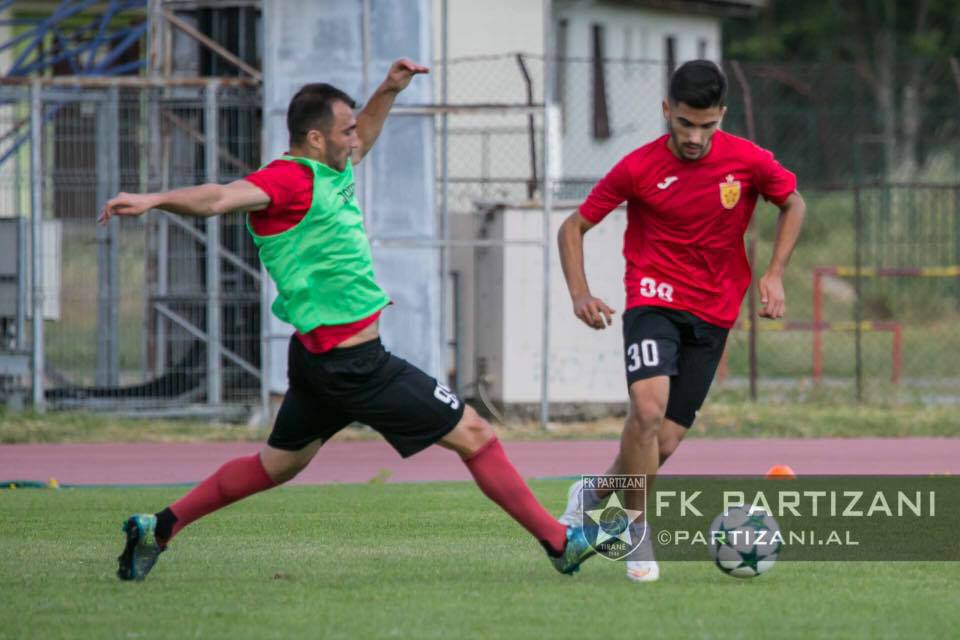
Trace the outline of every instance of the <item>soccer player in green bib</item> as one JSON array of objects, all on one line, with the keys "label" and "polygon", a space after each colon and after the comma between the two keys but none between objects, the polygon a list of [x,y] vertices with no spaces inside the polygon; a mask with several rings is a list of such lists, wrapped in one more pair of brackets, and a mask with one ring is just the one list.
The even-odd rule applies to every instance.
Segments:
[{"label": "soccer player in green bib", "polygon": [[248,230],[279,293],[271,310],[296,330],[289,343],[287,391],[267,443],[257,455],[230,460],[176,502],[154,514],[135,514],[125,521],[126,544],[119,558],[118,576],[123,580],[143,580],[175,536],[188,524],[234,502],[292,479],[310,463],[325,441],[354,420],[377,430],[405,458],[435,443],[460,455],[481,490],[543,545],[557,570],[571,575],[593,552],[579,527],[562,525],[542,507],[506,456],[489,423],[435,379],[385,350],[378,333],[379,316],[391,300],[376,282],[369,243],[355,194],[353,168],[371,149],[397,96],[415,76],[429,70],[406,59],[394,62],[384,80],[358,115],[354,115],[355,102],[345,93],[324,83],[306,85],[293,97],[288,108],[289,152],[246,178],[226,185],[207,184],[160,193],[120,194],[107,202],[98,220],[105,224],[112,215],[137,216],[155,208],[186,216],[205,217],[246,210]]}]

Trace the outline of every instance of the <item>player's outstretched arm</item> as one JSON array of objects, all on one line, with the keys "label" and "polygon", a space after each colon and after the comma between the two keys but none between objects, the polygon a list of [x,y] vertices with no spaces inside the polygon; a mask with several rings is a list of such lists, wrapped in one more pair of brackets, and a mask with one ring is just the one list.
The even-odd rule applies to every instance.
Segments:
[{"label": "player's outstretched arm", "polygon": [[759,312],[760,316],[774,319],[782,317],[786,311],[785,300],[785,293],[782,280],[783,274],[799,236],[806,210],[805,203],[799,193],[794,192],[781,204],[776,237],[770,264],[758,284],[762,308]]},{"label": "player's outstretched arm", "polygon": [[393,63],[385,79],[369,99],[357,118],[357,132],[361,144],[352,157],[353,164],[358,163],[369,151],[380,134],[385,120],[398,94],[407,87],[414,76],[419,74],[430,73],[428,68],[406,59],[400,59]]},{"label": "player's outstretched arm", "polygon": [[612,317],[615,311],[602,300],[593,296],[590,292],[584,268],[583,235],[595,225],[587,220],[578,211],[573,213],[563,222],[558,233],[559,252],[564,275],[572,301],[575,315],[593,329],[602,329],[612,324]]},{"label": "player's outstretched arm", "polygon": [[130,216],[138,216],[152,209],[161,209],[177,214],[196,217],[209,217],[233,211],[258,210],[270,205],[270,198],[265,192],[252,183],[245,180],[239,180],[226,185],[215,184],[211,183],[164,192],[137,194],[122,192],[107,202],[101,211],[97,221],[104,225],[113,215]]}]

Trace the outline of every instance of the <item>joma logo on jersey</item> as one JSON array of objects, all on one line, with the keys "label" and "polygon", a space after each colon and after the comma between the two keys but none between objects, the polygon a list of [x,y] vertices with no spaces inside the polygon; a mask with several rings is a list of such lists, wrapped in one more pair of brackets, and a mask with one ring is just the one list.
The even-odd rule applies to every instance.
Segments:
[{"label": "joma logo on jersey", "polygon": [[337,193],[343,200],[344,204],[349,203],[354,196],[355,192],[355,183],[351,183],[351,184],[342,190]]},{"label": "joma logo on jersey", "polygon": [[719,187],[722,206],[728,210],[732,209],[736,206],[740,199],[741,193],[741,185],[740,181],[734,179],[733,174],[727,174],[725,182],[720,183]]},{"label": "joma logo on jersey", "polygon": [[662,190],[664,190],[671,186],[671,185],[679,179],[675,176],[667,176],[661,183],[657,183],[657,187]]}]

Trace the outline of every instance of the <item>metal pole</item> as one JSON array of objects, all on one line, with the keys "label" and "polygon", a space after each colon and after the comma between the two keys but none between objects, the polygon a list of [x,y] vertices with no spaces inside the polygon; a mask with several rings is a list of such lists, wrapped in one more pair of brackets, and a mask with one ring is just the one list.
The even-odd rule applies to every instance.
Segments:
[{"label": "metal pole", "polygon": [[455,389],[460,387],[464,381],[463,375],[464,371],[462,359],[463,336],[462,305],[462,272],[452,269],[451,274],[452,323],[453,327],[451,345],[453,349],[453,373],[451,383]]},{"label": "metal pole", "polygon": [[[756,402],[758,393],[757,389],[759,372],[758,367],[758,323],[759,319],[757,307],[756,285],[751,281],[748,297],[749,316],[751,320],[749,327],[749,379],[750,399]],[[741,87],[744,105],[747,133],[750,140],[756,141],[755,123],[752,100],[752,92],[745,75],[738,61],[734,60],[731,65]],[[752,273],[756,265],[756,253],[757,235],[755,219],[751,219],[748,232],[749,252],[749,259]]]},{"label": "metal pole", "polygon": [[[28,254],[27,225],[27,220],[22,200],[22,189],[16,188],[14,194],[14,206],[15,214],[18,218],[17,225],[17,262],[20,266],[17,270],[17,298],[15,326],[16,336],[15,350],[24,351],[27,345],[25,332],[26,328],[28,299],[27,294],[28,288],[26,262]],[[21,162],[19,157],[14,157],[14,184],[19,185],[24,184],[23,180]],[[14,100],[18,103],[22,101],[23,96],[17,96]]]},{"label": "metal pole", "polygon": [[[273,347],[271,329],[271,281],[264,265],[260,262],[259,270],[260,302],[260,398],[264,427],[271,421],[271,368]],[[264,56],[264,96],[268,96],[273,84],[274,73],[272,56]],[[277,12],[265,9],[262,13],[262,33],[267,34],[272,32],[272,18]],[[265,155],[271,147],[268,137],[268,128],[265,123],[261,128],[260,153]],[[265,105],[270,103],[270,98],[264,97]],[[257,162],[263,163],[266,158],[260,157]],[[266,105],[264,111],[264,120],[266,120]]]},{"label": "metal pole", "polygon": [[862,332],[861,328],[862,314],[862,280],[861,276],[862,260],[862,215],[861,192],[858,184],[854,189],[854,223],[855,285],[854,319],[855,325],[855,358],[856,398],[858,403],[862,402],[863,398],[862,344]]},{"label": "metal pole", "polygon": [[[953,213],[955,222],[954,225],[954,248],[952,264],[960,264],[960,186],[953,189],[953,201],[954,209]],[[955,290],[957,297],[957,305],[960,309],[960,277],[957,277]]]},{"label": "metal pole", "polygon": [[[749,351],[748,355],[749,375],[749,396],[751,401],[756,401],[758,394],[758,364],[757,355],[759,316],[757,306],[757,290],[752,281],[748,292],[749,324]],[[756,263],[756,242],[755,225],[751,220],[750,235],[748,242],[748,259],[753,273]]]},{"label": "metal pole", "polygon": [[[95,377],[95,385],[103,387],[116,386],[119,382],[119,313],[118,308],[119,292],[118,240],[120,219],[115,216],[104,226],[98,225],[96,231],[98,251],[97,304],[97,351]],[[96,188],[97,202],[103,203],[119,191],[118,88],[112,87],[107,90],[107,100],[98,111],[96,134]]]},{"label": "metal pole", "polygon": [[490,140],[491,134],[486,129],[480,134],[481,142],[481,178],[482,182],[481,193],[482,199],[486,200],[489,196],[490,172]]},{"label": "metal pole", "polygon": [[[449,138],[448,115],[444,112],[441,116],[441,188],[440,193],[441,203],[438,235],[443,241],[440,249],[439,310],[439,347],[438,356],[441,379],[447,379],[448,358],[447,329],[448,275],[450,255],[449,195]],[[449,101],[448,66],[448,54],[449,0],[443,0],[441,6],[441,77],[441,102],[446,105]]]},{"label": "metal pole", "polygon": [[[369,99],[370,93],[371,33],[370,34],[371,12],[370,0],[362,0],[361,7],[362,14],[361,19],[362,69],[361,68],[362,86],[361,92],[363,101]],[[367,215],[373,198],[373,179],[372,162],[373,158],[371,149],[366,161],[361,168],[359,177],[361,184],[361,207],[365,216]]]},{"label": "metal pole", "polygon": [[260,400],[264,427],[268,424],[271,418],[270,395],[270,372],[271,350],[269,326],[270,318],[270,304],[267,294],[270,280],[265,268],[261,263],[260,296],[260,345],[261,349],[260,356]]},{"label": "metal pole", "polygon": [[[110,386],[110,327],[109,240],[109,228],[111,223],[106,226],[96,225],[97,254],[97,314],[95,384],[100,387]],[[108,161],[111,151],[108,130],[112,125],[108,108],[98,104],[96,123],[96,195],[98,204],[104,202],[111,197]]]},{"label": "metal pole", "polygon": [[162,0],[148,0],[147,14],[148,24],[147,51],[147,68],[149,77],[156,77],[160,75],[163,60],[164,20],[162,12]]},{"label": "metal pole", "polygon": [[[27,309],[27,272],[25,268],[27,256],[27,222],[23,214],[18,211],[17,216],[17,262],[20,266],[17,270],[17,290],[15,328],[16,334],[15,349],[20,352],[26,349],[26,338],[25,333]],[[19,167],[19,159],[15,164]],[[17,184],[21,184],[18,180]]]},{"label": "metal pole", "polygon": [[[530,162],[530,170],[531,174],[527,187],[527,196],[529,200],[533,199],[536,189],[538,181],[537,175],[538,171],[538,165],[536,151],[535,122],[535,117],[533,113],[528,114],[528,127]],[[515,57],[524,80],[528,105],[534,105],[533,87],[531,78],[522,53],[517,53]],[[544,83],[550,81],[545,78]]]},{"label": "metal pole", "polygon": [[31,85],[30,98],[31,149],[30,156],[31,190],[31,236],[32,258],[31,282],[32,296],[32,398],[34,410],[39,413],[45,412],[44,380],[45,376],[43,307],[44,297],[43,286],[43,244],[42,240],[43,226],[42,194],[43,180],[41,157],[42,133],[43,121],[41,87],[35,80]]},{"label": "metal pole", "polygon": [[[108,362],[108,382],[111,387],[119,385],[120,345],[119,333],[120,327],[119,313],[120,295],[119,253],[120,216],[113,216],[107,226],[107,261],[108,271],[107,276],[109,339]],[[108,124],[106,134],[108,151],[107,158],[107,183],[108,193],[112,196],[120,191],[119,106],[119,89],[111,86],[108,90],[108,99],[105,110],[107,114]]]},{"label": "metal pole", "polygon": [[[863,185],[863,175],[862,140],[855,138],[853,146],[854,183],[853,195],[854,217],[853,225],[854,243],[854,280],[855,296],[853,310],[855,329],[854,337],[855,343],[855,396],[858,403],[862,401],[862,383],[861,334],[860,330],[862,285],[861,271],[862,211],[861,185]],[[863,110],[858,108],[858,112]]]},{"label": "metal pole", "polygon": [[[207,405],[216,406],[222,404],[221,311],[221,297],[219,219],[215,216],[206,218],[206,278],[207,302]],[[218,81],[209,81],[205,91],[205,100],[204,121],[206,137],[204,152],[206,182],[215,182],[219,181],[218,170],[218,150],[219,146],[218,123]]]},{"label": "metal pole", "polygon": [[812,337],[813,341],[812,348],[812,360],[813,358],[812,373],[814,382],[818,384],[822,381],[822,370],[823,366],[822,351],[822,334],[821,329],[823,322],[822,297],[822,282],[824,272],[819,268],[815,268],[814,272],[813,287],[813,299],[812,310],[813,320]]},{"label": "metal pole", "polygon": [[[156,218],[157,232],[157,281],[156,288],[157,296],[161,298],[167,295],[169,279],[169,238],[170,232],[167,213],[161,212]],[[165,372],[168,340],[168,322],[164,316],[156,312],[155,304],[151,304],[151,312],[155,317],[157,330],[155,342],[155,356],[154,373],[158,376]],[[164,132],[161,137],[160,164],[160,191],[167,191],[170,187],[171,148],[171,137],[168,132]],[[159,125],[156,131],[160,131]]]},{"label": "metal pole", "polygon": [[549,421],[549,368],[550,324],[549,320],[550,298],[550,228],[553,200],[553,184],[555,167],[550,159],[550,144],[556,112],[551,79],[553,64],[553,41],[551,35],[553,27],[552,0],[543,0],[544,14],[544,43],[543,93],[544,97],[542,158],[544,168],[543,173],[542,199],[543,203],[542,236],[542,261],[543,265],[542,292],[541,371],[541,389],[540,428],[547,429]]}]

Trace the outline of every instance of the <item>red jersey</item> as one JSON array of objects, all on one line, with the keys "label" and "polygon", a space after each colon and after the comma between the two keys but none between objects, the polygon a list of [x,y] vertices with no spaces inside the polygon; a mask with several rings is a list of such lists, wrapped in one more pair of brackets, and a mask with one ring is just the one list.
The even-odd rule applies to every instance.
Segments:
[{"label": "red jersey", "polygon": [[[258,187],[270,197],[271,203],[264,209],[250,213],[249,220],[254,232],[262,236],[279,234],[297,225],[311,207],[314,189],[314,177],[309,167],[289,160],[275,160],[265,167],[244,178]],[[330,350],[375,322],[380,317],[380,310],[370,316],[349,324],[320,326],[305,334],[295,332],[305,348],[312,353],[322,353]]]},{"label": "red jersey", "polygon": [[625,156],[594,188],[578,210],[586,220],[596,224],[626,200],[627,204],[627,225],[624,237],[626,308],[644,305],[663,306],[687,311],[710,323],[726,328],[733,327],[752,276],[744,247],[744,236],[760,195],[779,206],[796,190],[796,176],[781,166],[768,151],[742,138],[717,130],[707,154],[694,162],[678,159],[668,148],[669,135],[663,136]]}]

